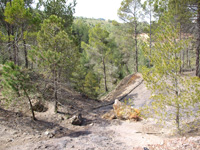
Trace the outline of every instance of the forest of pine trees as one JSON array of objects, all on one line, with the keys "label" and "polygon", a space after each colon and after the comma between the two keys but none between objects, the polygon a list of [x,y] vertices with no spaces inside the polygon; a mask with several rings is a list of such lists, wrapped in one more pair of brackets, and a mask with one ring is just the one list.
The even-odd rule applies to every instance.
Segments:
[{"label": "forest of pine trees", "polygon": [[[195,71],[196,76],[200,78],[200,2],[197,0],[145,0],[142,4],[142,0],[122,0],[121,6],[118,10],[118,16],[124,22],[122,23],[112,20],[105,21],[105,20],[74,17],[76,6],[76,1],[69,3],[65,0],[40,0],[36,3],[32,0],[0,0],[0,63],[1,87],[6,92],[5,96],[10,91],[18,97],[25,95],[29,101],[29,95],[36,90],[40,91],[38,85],[34,80],[33,76],[39,76],[42,80],[43,89],[48,84],[52,85],[53,91],[51,96],[55,103],[55,112],[57,112],[57,106],[59,87],[64,83],[71,88],[88,96],[93,99],[97,99],[104,95],[113,89],[119,81],[129,74],[139,72],[143,73],[147,81],[150,72],[156,73],[159,72],[159,77],[166,75],[166,78],[171,76],[175,84],[181,74],[186,71]],[[154,74],[149,77],[155,81]],[[179,110],[179,103],[175,107]],[[174,94],[178,97],[179,93]],[[33,90],[29,90],[31,86]]]}]

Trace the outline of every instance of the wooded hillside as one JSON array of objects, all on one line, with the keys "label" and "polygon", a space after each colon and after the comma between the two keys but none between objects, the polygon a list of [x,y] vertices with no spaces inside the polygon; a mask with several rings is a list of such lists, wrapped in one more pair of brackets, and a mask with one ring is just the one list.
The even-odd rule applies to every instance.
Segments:
[{"label": "wooded hillside", "polygon": [[[191,98],[195,104],[199,102],[200,54],[200,2],[197,0],[147,0],[143,3],[139,0],[122,0],[121,6],[118,10],[118,16],[124,22],[122,23],[112,20],[84,18],[80,17],[75,18],[74,14],[76,7],[76,2],[69,3],[65,0],[41,0],[33,7],[34,0],[0,0],[0,43],[1,89],[4,95],[4,99],[11,104],[13,100],[17,100],[24,96],[29,102],[31,108],[31,96],[38,95],[46,100],[53,100],[55,103],[55,113],[58,109],[58,103],[62,92],[61,88],[63,85],[76,91],[81,93],[85,96],[96,100],[105,95],[110,91],[126,76],[130,74],[140,72],[144,74],[144,78],[155,93],[157,90],[162,89],[158,99],[165,99],[163,93],[174,94],[174,97],[170,98],[170,105],[176,104],[177,114],[176,119],[179,129],[179,112],[181,108],[181,100],[185,99],[184,103],[191,106],[192,104],[187,103]],[[189,85],[188,80],[181,78],[182,74],[187,71],[195,71],[196,78],[192,79]],[[190,98],[181,93],[187,89],[186,93],[191,93]],[[163,83],[165,79],[170,81],[171,86]],[[187,81],[187,85],[184,85],[184,81]],[[48,96],[44,94],[48,92]],[[34,113],[32,112],[34,120]]]}]

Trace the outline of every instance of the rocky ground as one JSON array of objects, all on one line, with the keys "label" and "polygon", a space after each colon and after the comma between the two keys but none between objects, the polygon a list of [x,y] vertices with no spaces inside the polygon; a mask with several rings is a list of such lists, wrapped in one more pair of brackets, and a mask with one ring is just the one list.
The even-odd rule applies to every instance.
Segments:
[{"label": "rocky ground", "polygon": [[[172,128],[158,125],[155,119],[150,118],[145,120],[145,119],[138,122],[133,121],[116,119],[110,120],[102,119],[102,115],[112,109],[112,104],[114,99],[124,99],[133,98],[135,101],[135,106],[141,107],[145,104],[150,102],[149,97],[150,93],[147,90],[143,83],[141,76],[139,74],[135,76],[130,76],[121,82],[117,88],[100,102],[91,100],[85,99],[78,94],[65,95],[69,100],[67,104],[62,103],[59,107],[59,113],[54,115],[53,106],[50,102],[45,106],[49,109],[44,112],[36,112],[37,121],[31,120],[30,114],[13,110],[14,109],[0,108],[0,150],[142,150],[155,149],[170,150],[174,149],[178,150],[191,149],[200,149],[200,132],[199,123],[195,124],[195,128],[191,129],[183,136],[174,136]],[[81,126],[72,125],[70,119],[72,115],[78,112],[81,113],[83,118],[83,122]]]},{"label": "rocky ground", "polygon": [[[30,117],[20,116],[12,117],[14,116],[4,116],[8,118],[7,120],[1,116],[0,131],[0,149],[5,150],[41,150],[45,149],[52,150],[63,150],[67,149],[82,150],[88,150],[92,149],[99,150],[119,150],[123,149],[127,150],[132,149],[135,147],[146,147],[150,144],[160,144],[164,141],[161,135],[161,132],[156,131],[147,131],[151,134],[145,133],[144,128],[146,122],[134,122],[115,120],[109,121],[103,120],[97,116],[91,120],[89,120],[89,123],[82,126],[73,126],[65,119],[61,121],[57,120],[58,124],[42,120],[34,121],[31,120]],[[3,113],[10,113],[3,110],[0,111]],[[16,115],[12,113],[8,115]],[[39,118],[38,114],[36,118]]]}]

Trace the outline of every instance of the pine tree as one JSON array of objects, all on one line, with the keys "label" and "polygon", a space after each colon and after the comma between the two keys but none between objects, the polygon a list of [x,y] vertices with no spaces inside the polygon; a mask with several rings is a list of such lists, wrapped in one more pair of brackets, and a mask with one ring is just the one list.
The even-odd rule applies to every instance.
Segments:
[{"label": "pine tree", "polygon": [[5,98],[10,101],[14,100],[16,98],[14,97],[19,97],[24,96],[28,99],[32,115],[33,120],[36,120],[32,105],[30,96],[29,95],[34,89],[33,85],[28,74],[25,70],[23,70],[12,62],[8,62],[3,66],[2,71],[1,83],[3,88],[3,89],[2,93],[4,97]]},{"label": "pine tree", "polygon": [[[25,4],[24,0],[13,0],[12,3],[10,2],[7,3],[4,14],[5,16],[5,21],[14,26],[18,28],[21,28],[21,38],[23,42],[24,49],[25,67],[28,68],[28,62],[26,40],[25,32],[28,27],[28,23],[31,17],[32,17],[29,9],[27,8],[25,8]],[[17,49],[14,49],[14,60],[15,64],[19,64],[18,55]],[[16,42],[15,40],[13,44]]]},{"label": "pine tree", "polygon": [[[195,77],[184,77],[179,73],[180,69],[182,63],[181,62],[180,53],[184,47],[184,46],[188,46],[189,41],[185,40],[179,40],[179,33],[180,29],[178,28],[177,23],[173,21],[174,17],[169,14],[165,14],[160,21],[158,31],[157,29],[155,46],[151,56],[147,56],[153,65],[153,67],[151,68],[144,67],[144,71],[143,75],[148,87],[152,92],[152,99],[154,100],[152,104],[154,112],[162,116],[163,118],[168,117],[175,120],[177,128],[180,132],[180,128],[182,117],[186,114],[192,113],[191,106],[194,106],[199,103],[199,98],[200,80]],[[149,54],[148,47],[146,50],[146,54]],[[167,107],[171,109],[169,111]]]},{"label": "pine tree", "polygon": [[[143,10],[144,8],[145,13],[149,15],[148,18],[149,16],[149,39],[150,37],[149,42],[150,54],[151,56],[152,46],[152,25],[153,11],[154,0],[146,0],[143,5]],[[149,64],[149,68],[151,64],[150,65],[150,60],[148,66]]]},{"label": "pine tree", "polygon": [[140,9],[142,8],[141,1],[142,0],[123,0],[121,4],[121,6],[118,11],[118,14],[121,19],[130,24],[130,30],[133,34],[134,38],[135,54],[135,72],[138,72],[138,67],[139,63],[138,56],[138,19],[140,18],[141,14]]},{"label": "pine tree", "polygon": [[90,71],[90,73],[89,71],[85,77],[84,88],[84,92],[89,96],[92,98],[97,98],[97,97],[99,93],[99,88],[98,77],[93,73],[95,72]]},{"label": "pine tree", "polygon": [[93,65],[94,65],[94,70],[96,67],[97,72],[98,72],[103,76],[104,88],[107,93],[108,91],[108,82],[107,80],[108,70],[107,66],[108,67],[110,51],[111,50],[109,46],[109,33],[105,30],[101,28],[100,24],[97,24],[96,26],[89,31],[89,44],[82,42],[82,46],[88,55],[90,60],[90,64]]},{"label": "pine tree", "polygon": [[73,42],[69,37],[67,33],[63,30],[63,20],[60,18],[54,15],[53,15],[48,18],[50,19],[45,19],[39,32],[37,36],[38,47],[37,47],[33,50],[30,53],[30,59],[36,63],[42,68],[44,69],[51,74],[52,80],[53,80],[54,92],[55,112],[57,112],[58,94],[58,85],[60,84],[61,80],[61,76],[63,72],[68,72],[66,73],[71,74],[74,66],[76,64],[77,54],[77,49]]},{"label": "pine tree", "polygon": [[84,87],[85,82],[85,78],[87,74],[87,72],[91,70],[91,68],[89,65],[88,67],[89,59],[86,54],[84,50],[80,55],[80,57],[78,61],[78,63],[74,69],[72,75],[71,79],[70,77],[70,81],[71,81],[73,85],[76,90],[82,93],[85,93],[85,85]]},{"label": "pine tree", "polygon": [[39,5],[42,6],[43,6],[44,10],[45,18],[49,18],[51,15],[55,15],[61,18],[65,21],[64,23],[65,31],[70,34],[71,33],[71,29],[73,22],[74,18],[73,15],[75,12],[75,11],[74,7],[76,6],[76,2],[75,0],[72,2],[68,4],[67,5],[68,0],[39,0]]},{"label": "pine tree", "polygon": [[[172,12],[178,23],[179,22],[183,31],[184,27],[186,28],[186,31],[184,32],[191,33],[191,29],[193,28],[192,34],[196,37],[196,70],[196,76],[200,77],[200,4],[199,0],[156,0],[154,5],[154,9],[158,16],[160,17],[164,15],[164,12]],[[184,50],[182,56],[184,60]]]},{"label": "pine tree", "polygon": [[77,39],[77,41],[79,48],[79,52],[82,52],[83,50],[81,46],[81,42],[84,41],[82,42],[88,43],[89,41],[89,28],[90,28],[88,24],[84,21],[81,19],[76,19],[74,22],[72,28],[73,26],[73,33]]}]

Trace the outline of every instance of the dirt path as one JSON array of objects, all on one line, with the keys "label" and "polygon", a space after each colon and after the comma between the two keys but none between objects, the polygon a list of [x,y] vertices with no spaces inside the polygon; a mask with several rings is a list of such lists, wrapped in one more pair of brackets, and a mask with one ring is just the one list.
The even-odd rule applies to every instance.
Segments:
[{"label": "dirt path", "polygon": [[146,147],[150,144],[161,144],[163,141],[162,137],[151,134],[147,134],[143,132],[143,123],[139,122],[128,122],[124,121],[114,120],[115,121],[108,122],[104,121],[93,123],[89,125],[84,127],[80,127],[80,128],[73,131],[64,131],[68,132],[64,137],[58,138],[53,137],[51,138],[45,135],[45,132],[35,133],[37,134],[22,133],[1,126],[1,135],[5,135],[2,140],[7,143],[1,143],[1,149],[8,150],[41,150],[45,149],[50,150],[88,150],[92,149],[97,150],[129,150],[135,147]]},{"label": "dirt path", "polygon": [[[97,102],[93,108],[91,104],[88,100],[89,107],[85,106],[81,111],[84,118],[84,124],[81,126],[73,126],[65,113],[54,114],[51,103],[47,112],[40,113],[36,113],[37,121],[32,121],[29,116],[2,109],[0,109],[0,150],[135,150],[141,150],[145,148],[149,148],[149,145],[163,144],[166,139],[167,141],[171,129],[164,129],[159,127],[153,119],[144,120],[139,122],[122,121],[117,119],[108,121],[101,118],[104,113],[112,109],[112,105],[109,105],[97,108],[98,104]],[[150,93],[142,82],[140,74],[127,77],[124,82],[123,80],[120,86],[118,86],[114,92],[107,96],[105,102],[99,105],[111,103],[115,98],[124,99],[133,99],[135,107],[142,107],[144,104],[152,102],[149,99]],[[63,112],[70,108],[63,107]],[[81,98],[77,103],[81,105]]]}]

